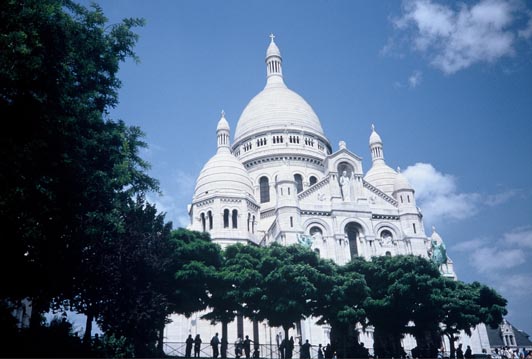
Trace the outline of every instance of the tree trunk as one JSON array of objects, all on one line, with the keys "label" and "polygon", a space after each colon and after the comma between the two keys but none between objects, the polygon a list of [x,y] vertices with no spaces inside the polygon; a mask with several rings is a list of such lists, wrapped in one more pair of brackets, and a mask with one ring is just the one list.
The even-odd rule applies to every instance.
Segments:
[{"label": "tree trunk", "polygon": [[37,296],[32,298],[31,305],[30,327],[30,329],[37,329],[41,327],[42,325],[42,319],[41,314],[43,310],[42,311],[42,306],[40,301],[38,297]]},{"label": "tree trunk", "polygon": [[221,352],[220,350],[221,358],[223,359],[227,358],[227,349],[228,337],[227,339],[228,333],[228,322],[224,320],[222,320],[222,329],[221,348]]},{"label": "tree trunk", "polygon": [[86,323],[85,330],[83,338],[83,342],[86,346],[91,344],[92,324],[94,317],[92,310],[88,310],[86,314]]},{"label": "tree trunk", "polygon": [[414,331],[414,335],[417,343],[417,353],[420,358],[436,358],[437,356],[438,348],[441,347],[441,338],[438,334],[438,330],[432,330],[424,328],[420,328]]},{"label": "tree trunk", "polygon": [[450,358],[452,359],[456,357],[456,353],[455,342],[457,338],[455,338],[453,333],[446,333],[445,335],[447,336],[449,340]]},{"label": "tree trunk", "polygon": [[259,329],[258,322],[255,318],[253,321],[253,335],[254,349],[258,349],[259,347]]},{"label": "tree trunk", "polygon": [[374,337],[374,347],[375,355],[381,358],[393,358],[404,357],[405,353],[401,345],[402,333],[397,333],[385,331],[375,326]]},{"label": "tree trunk", "polygon": [[164,336],[165,320],[162,320],[159,326],[158,331],[158,336],[157,343],[156,352],[159,357],[164,357]]},{"label": "tree trunk", "polygon": [[285,340],[287,341],[289,340],[288,335],[289,335],[289,331],[290,327],[288,326],[283,325],[283,327],[285,334]]},{"label": "tree trunk", "polygon": [[331,344],[334,352],[335,350],[338,358],[351,358],[358,357],[356,352],[356,348],[358,344],[358,334],[354,326],[355,325],[344,325],[336,323],[336,324],[331,323]]}]

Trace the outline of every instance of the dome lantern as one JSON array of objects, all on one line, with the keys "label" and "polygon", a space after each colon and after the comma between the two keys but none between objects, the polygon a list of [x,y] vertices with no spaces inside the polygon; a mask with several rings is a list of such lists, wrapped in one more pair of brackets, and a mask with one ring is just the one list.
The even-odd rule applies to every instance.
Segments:
[{"label": "dome lantern", "polygon": [[222,110],[220,119],[217,126],[217,146],[219,151],[222,149],[229,151],[230,145],[230,127],[227,120],[225,118],[225,112]]},{"label": "dome lantern", "polygon": [[275,36],[272,34],[269,35],[271,41],[266,53],[266,57],[265,59],[267,70],[267,85],[280,85],[284,86],[282,71],[282,59],[280,51],[274,41]]}]

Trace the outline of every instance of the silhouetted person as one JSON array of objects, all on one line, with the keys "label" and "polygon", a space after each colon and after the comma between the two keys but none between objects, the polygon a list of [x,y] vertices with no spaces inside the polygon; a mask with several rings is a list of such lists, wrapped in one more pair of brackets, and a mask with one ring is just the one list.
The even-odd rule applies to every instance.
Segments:
[{"label": "silhouetted person", "polygon": [[317,356],[318,354],[318,359],[324,359],[324,354],[322,349],[322,345],[320,343],[318,346]]},{"label": "silhouetted person", "polygon": [[292,335],[288,341],[287,340],[285,351],[285,355],[286,359],[291,359],[293,355],[294,345],[295,345],[294,340]]},{"label": "silhouetted person", "polygon": [[194,355],[195,359],[197,356],[198,358],[200,357],[200,353],[201,345],[202,341],[199,334],[197,334],[194,340]]},{"label": "silhouetted person", "polygon": [[194,341],[194,340],[190,334],[186,340],[185,355],[186,358],[190,358],[191,356],[192,349]]},{"label": "silhouetted person", "polygon": [[216,333],[214,337],[211,340],[210,344],[212,348],[213,356],[214,359],[218,358],[219,352],[218,346],[220,343],[218,336],[218,333]]},{"label": "silhouetted person", "polygon": [[254,349],[253,356],[251,356],[255,359],[256,359],[260,358],[260,354],[259,349],[260,348],[256,347]]},{"label": "silhouetted person", "polygon": [[285,337],[284,340],[283,338],[279,347],[280,358],[283,359],[285,359],[285,351],[288,344],[288,341]]},{"label": "silhouetted person", "polygon": [[250,357],[251,349],[250,351],[251,347],[250,345],[252,341],[250,340],[248,334],[247,336],[246,334],[245,339],[243,342],[243,347],[246,359],[249,359]]},{"label": "silhouetted person", "polygon": [[456,350],[456,358],[459,359],[464,359],[464,356],[462,348],[462,344],[459,344],[457,349]]},{"label": "silhouetted person", "polygon": [[324,350],[324,353],[325,359],[332,359],[333,355],[333,352],[330,344],[327,344]]},{"label": "silhouetted person", "polygon": [[474,356],[472,356],[472,352],[470,346],[468,345],[464,355],[465,359],[470,359]]},{"label": "silhouetted person", "polygon": [[301,346],[301,358],[304,359],[310,359],[310,351],[311,343],[310,345],[308,338],[305,343]]},{"label": "silhouetted person", "polygon": [[240,358],[242,356],[243,342],[243,341],[240,335],[239,335],[235,343],[235,354],[236,358]]}]

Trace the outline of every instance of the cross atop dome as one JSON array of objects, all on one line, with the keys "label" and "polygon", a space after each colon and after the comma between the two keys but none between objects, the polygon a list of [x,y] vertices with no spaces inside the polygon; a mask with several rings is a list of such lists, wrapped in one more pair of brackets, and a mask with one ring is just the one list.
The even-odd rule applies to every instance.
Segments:
[{"label": "cross atop dome", "polygon": [[269,36],[271,40],[271,43],[275,42],[274,41],[275,36],[272,32]]}]

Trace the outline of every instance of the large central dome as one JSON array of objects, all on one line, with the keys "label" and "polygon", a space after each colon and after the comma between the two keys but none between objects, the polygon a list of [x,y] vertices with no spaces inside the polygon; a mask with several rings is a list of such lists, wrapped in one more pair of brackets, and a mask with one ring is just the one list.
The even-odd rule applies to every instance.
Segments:
[{"label": "large central dome", "polygon": [[285,86],[266,86],[266,88],[253,98],[245,108],[238,122],[235,133],[235,143],[251,134],[265,132],[269,130],[286,128],[305,131],[324,136],[320,121],[310,105],[299,95]]},{"label": "large central dome", "polygon": [[318,117],[310,105],[299,95],[293,91],[287,88],[283,80],[282,69],[282,61],[280,52],[272,37],[272,39],[266,54],[267,76],[267,82],[265,88],[251,100],[242,113],[236,127],[235,134],[234,143],[238,143],[242,140],[254,135],[274,130],[291,130],[302,131],[325,138],[321,124]]}]

